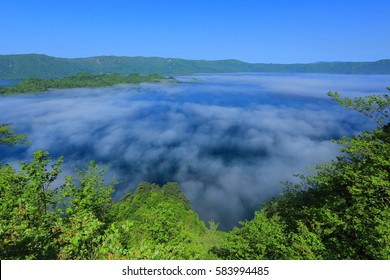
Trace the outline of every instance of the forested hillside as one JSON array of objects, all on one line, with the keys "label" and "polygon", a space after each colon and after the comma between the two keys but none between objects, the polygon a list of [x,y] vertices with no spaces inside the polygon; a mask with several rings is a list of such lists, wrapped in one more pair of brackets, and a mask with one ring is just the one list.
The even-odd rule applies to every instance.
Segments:
[{"label": "forested hillside", "polygon": [[[311,175],[299,175],[300,183],[286,183],[282,195],[270,201],[256,212],[252,220],[241,222],[240,226],[228,232],[219,231],[217,223],[210,221],[208,227],[198,217],[177,183],[168,183],[161,187],[151,183],[141,183],[134,193],[128,193],[118,202],[113,201],[111,197],[116,182],[109,184],[103,180],[105,169],[100,168],[92,161],[82,170],[75,169],[75,175],[58,182],[63,158],[52,161],[47,152],[36,151],[30,162],[21,162],[19,168],[2,162],[0,168],[0,259],[315,259],[390,259],[390,99],[389,95],[360,97],[355,99],[341,98],[339,94],[330,92],[329,96],[343,106],[368,116],[377,123],[377,128],[353,137],[345,137],[334,142],[339,145],[342,154],[332,161],[316,166]],[[27,135],[19,135],[6,123],[0,126],[0,144],[10,146],[28,144]],[[56,180],[58,188],[53,187]]]},{"label": "forested hillside", "polygon": [[142,76],[138,74],[132,74],[125,76],[118,74],[104,74],[94,75],[87,73],[78,73],[77,75],[64,77],[56,80],[48,80],[37,78],[29,78],[11,86],[0,86],[0,94],[12,94],[34,92],[42,92],[51,89],[87,88],[85,87],[93,88],[110,87],[119,84],[136,84],[146,82],[156,82],[164,80],[167,81],[176,81],[172,78],[168,79],[158,74],[153,74],[145,76]]},{"label": "forested hillside", "polygon": [[212,61],[210,60],[191,60],[172,58],[150,57],[133,57],[103,56],[84,58],[60,58],[36,54],[28,54],[24,55],[0,55],[0,79],[7,80],[19,80],[33,77],[47,79],[57,79],[66,76],[70,76],[82,72],[94,74],[117,73],[123,75],[130,73],[139,73],[143,75],[147,75],[155,73],[160,73],[164,75],[181,75],[197,73],[222,73],[255,72],[294,73],[321,73],[344,74],[390,74],[390,59],[386,59],[373,62],[327,62],[303,64],[283,64],[261,63],[248,63],[233,59]]}]

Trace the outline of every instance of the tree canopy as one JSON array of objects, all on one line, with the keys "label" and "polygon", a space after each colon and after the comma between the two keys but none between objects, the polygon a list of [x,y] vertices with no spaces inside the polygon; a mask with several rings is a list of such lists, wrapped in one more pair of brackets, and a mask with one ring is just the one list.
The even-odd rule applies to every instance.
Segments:
[{"label": "tree canopy", "polygon": [[22,135],[16,133],[16,131],[12,128],[11,124],[0,124],[0,145],[7,145],[11,147],[15,145],[21,144],[25,145],[31,143],[27,140],[27,136],[26,134],[22,134]]}]

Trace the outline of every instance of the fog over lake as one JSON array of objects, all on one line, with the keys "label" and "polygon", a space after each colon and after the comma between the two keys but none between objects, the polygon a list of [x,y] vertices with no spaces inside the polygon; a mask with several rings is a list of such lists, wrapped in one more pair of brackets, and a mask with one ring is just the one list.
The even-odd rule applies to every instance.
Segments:
[{"label": "fog over lake", "polygon": [[26,147],[0,147],[0,162],[14,162],[31,159],[33,152],[38,149],[49,151],[52,159],[64,155],[63,176],[71,173],[71,166],[83,167],[91,160],[95,160],[101,167],[108,166],[107,180],[114,178],[121,180],[114,195],[117,200],[128,190],[133,191],[142,180],[162,184],[169,181],[178,182],[201,218],[206,221],[213,220],[220,223],[220,228],[228,229],[236,225],[239,220],[250,219],[261,203],[280,194],[282,186],[279,181],[295,180],[294,174],[307,172],[306,167],[330,160],[338,154],[338,147],[329,141],[345,135],[352,135],[374,126],[371,121],[338,105],[327,97],[327,91],[339,91],[341,95],[351,97],[387,93],[386,86],[390,86],[390,76],[366,75],[268,74],[212,74],[176,77],[181,83],[166,83],[116,86],[111,88],[89,89],[55,90],[48,93],[0,96],[0,123],[11,123],[19,133],[28,133],[33,145]]}]

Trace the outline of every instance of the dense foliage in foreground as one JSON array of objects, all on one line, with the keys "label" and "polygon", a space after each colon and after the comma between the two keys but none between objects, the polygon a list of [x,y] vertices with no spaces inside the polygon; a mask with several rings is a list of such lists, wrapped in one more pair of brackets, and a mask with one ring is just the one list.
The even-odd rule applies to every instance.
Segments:
[{"label": "dense foliage in foreground", "polygon": [[[376,121],[378,125],[376,129],[351,138],[345,137],[335,142],[341,146],[342,155],[330,162],[318,165],[310,176],[302,176],[299,184],[287,183],[283,194],[266,204],[262,209],[255,212],[254,218],[229,232],[217,231],[217,224],[210,222],[208,229],[191,208],[189,202],[176,183],[168,183],[161,187],[154,184],[141,183],[133,194],[128,193],[117,203],[110,198],[116,184],[106,185],[103,179],[105,171],[92,162],[84,169],[75,171],[76,177],[68,177],[55,189],[53,184],[60,173],[62,157],[52,164],[47,152],[37,151],[30,162],[21,162],[20,170],[3,163],[0,169],[0,259],[229,259],[390,259],[390,132],[389,117],[390,99],[388,95],[351,99],[341,99],[337,92],[328,94],[342,105],[364,114]],[[14,145],[26,142],[25,136],[19,136],[6,124],[0,127],[0,144]]]},{"label": "dense foliage in foreground", "polygon": [[127,76],[123,76],[119,74],[104,74],[94,75],[86,73],[80,73],[76,75],[64,77],[57,80],[48,80],[37,78],[28,78],[15,85],[0,87],[0,93],[7,94],[11,94],[33,92],[42,92],[51,89],[83,88],[96,88],[113,86],[119,84],[133,84],[145,82],[153,82],[167,78],[157,74],[153,74],[146,76],[142,76],[138,74],[131,74]]}]

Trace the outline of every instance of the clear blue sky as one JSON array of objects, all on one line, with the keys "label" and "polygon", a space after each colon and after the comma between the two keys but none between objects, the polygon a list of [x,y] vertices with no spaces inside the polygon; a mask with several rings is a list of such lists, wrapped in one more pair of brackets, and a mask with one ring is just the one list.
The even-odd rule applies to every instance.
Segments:
[{"label": "clear blue sky", "polygon": [[233,58],[251,62],[266,62],[281,63],[331,61],[371,61],[390,57],[390,0],[215,0],[163,0],[159,1],[145,0],[96,0],[92,1],[74,0],[24,0],[0,0],[0,54],[41,53],[59,57],[83,57],[101,55],[147,56],[173,57],[191,59],[228,59]]}]

